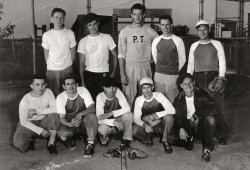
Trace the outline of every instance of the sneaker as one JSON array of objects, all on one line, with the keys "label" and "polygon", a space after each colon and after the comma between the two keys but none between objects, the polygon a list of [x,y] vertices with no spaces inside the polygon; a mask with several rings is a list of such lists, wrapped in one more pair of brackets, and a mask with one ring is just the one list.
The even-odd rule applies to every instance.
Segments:
[{"label": "sneaker", "polygon": [[53,144],[49,144],[51,145],[47,145],[47,148],[50,154],[57,154],[57,150],[55,145]]},{"label": "sneaker", "polygon": [[75,150],[76,148],[76,143],[75,139],[71,138],[73,137],[68,137],[67,136],[66,141],[62,141],[62,142],[66,147],[67,148],[70,150]]},{"label": "sneaker", "polygon": [[210,152],[208,151],[204,151],[202,155],[201,162],[202,162],[206,163],[210,161]]},{"label": "sneaker", "polygon": [[164,150],[166,154],[169,154],[173,152],[172,148],[171,147],[167,142],[163,142]]},{"label": "sneaker", "polygon": [[85,156],[85,158],[89,158],[93,156],[94,152],[94,148],[93,144],[88,143],[85,148],[84,158]]}]

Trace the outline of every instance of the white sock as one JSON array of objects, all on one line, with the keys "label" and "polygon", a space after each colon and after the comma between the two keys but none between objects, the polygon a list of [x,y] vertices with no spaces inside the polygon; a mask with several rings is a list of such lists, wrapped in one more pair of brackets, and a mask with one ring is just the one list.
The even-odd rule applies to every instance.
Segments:
[{"label": "white sock", "polygon": [[88,141],[89,144],[94,144],[94,141]]}]

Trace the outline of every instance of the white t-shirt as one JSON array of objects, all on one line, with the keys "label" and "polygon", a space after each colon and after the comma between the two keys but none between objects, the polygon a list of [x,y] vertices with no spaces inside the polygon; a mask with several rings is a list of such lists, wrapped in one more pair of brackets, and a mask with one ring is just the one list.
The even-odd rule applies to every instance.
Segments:
[{"label": "white t-shirt", "polygon": [[85,55],[86,60],[85,62],[86,70],[92,72],[109,72],[109,51],[114,49],[116,46],[112,38],[109,34],[100,33],[98,36],[92,36],[88,35],[80,40],[77,52],[78,52]]},{"label": "white t-shirt", "polygon": [[49,50],[49,52],[47,62],[47,69],[50,70],[62,70],[72,65],[71,53],[70,49],[76,46],[75,36],[72,30],[69,30],[65,28],[61,30],[56,30],[52,29],[44,33],[42,37],[42,47],[45,49]]},{"label": "white t-shirt", "polygon": [[195,112],[194,100],[194,96],[192,97],[188,98],[190,97],[185,97],[186,101],[187,109],[187,119],[190,119],[193,115]]},{"label": "white t-shirt", "polygon": [[[50,89],[46,89],[43,95],[39,97],[32,97],[30,93],[28,93],[24,96],[20,102],[19,107],[19,114],[20,124],[25,127],[40,135],[43,130],[43,128],[37,126],[30,121],[37,120],[42,120],[47,115],[52,113],[56,113],[56,101],[53,93]],[[33,115],[32,119],[28,117],[28,114],[30,109],[36,109],[37,111],[37,115]]]}]

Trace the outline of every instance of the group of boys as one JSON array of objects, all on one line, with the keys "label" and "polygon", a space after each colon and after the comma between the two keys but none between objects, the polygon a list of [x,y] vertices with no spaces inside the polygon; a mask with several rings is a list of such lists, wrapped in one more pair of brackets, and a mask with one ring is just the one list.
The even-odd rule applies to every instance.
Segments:
[{"label": "group of boys", "polygon": [[[33,139],[37,136],[41,136],[47,139],[47,147],[50,154],[57,154],[55,142],[56,136],[71,150],[76,148],[75,136],[84,134],[87,136],[84,157],[91,157],[94,153],[94,143],[98,132],[101,146],[107,146],[110,140],[110,135],[115,136],[122,134],[121,141],[125,149],[129,149],[131,141],[135,138],[147,146],[153,146],[153,134],[160,134],[165,153],[170,154],[173,150],[171,145],[183,146],[190,151],[193,147],[194,137],[201,137],[203,146],[202,162],[210,161],[210,153],[213,149],[213,138],[216,134],[221,144],[226,144],[226,130],[222,115],[223,105],[223,92],[225,85],[225,75],[226,65],[224,52],[221,43],[208,37],[209,25],[205,20],[199,21],[196,26],[200,40],[192,45],[190,50],[187,71],[184,75],[178,75],[186,62],[185,47],[182,39],[172,33],[172,27],[173,21],[171,16],[167,15],[160,16],[159,21],[162,35],[158,36],[157,32],[143,23],[145,16],[145,7],[140,4],[134,4],[131,9],[132,23],[120,31],[118,45],[118,58],[115,50],[116,45],[110,35],[99,32],[99,23],[98,16],[93,13],[86,15],[86,23],[90,34],[80,40],[77,52],[79,53],[81,86],[78,87],[77,80],[73,75],[72,63],[75,61],[76,45],[74,34],[71,30],[64,28],[65,11],[56,7],[52,12],[51,18],[54,28],[44,33],[42,45],[44,50],[47,67],[46,77],[34,75],[31,85],[32,91],[24,96],[19,105],[19,114],[20,122],[14,136],[14,146],[22,152],[28,151],[33,146]],[[117,87],[121,85],[114,79],[118,60],[119,61],[122,91]],[[156,66],[153,83],[151,67],[151,55]],[[113,57],[113,69],[109,72],[109,51]],[[195,81],[199,87],[195,87]],[[181,90],[179,94],[178,85]],[[47,83],[50,89],[46,88]]]}]

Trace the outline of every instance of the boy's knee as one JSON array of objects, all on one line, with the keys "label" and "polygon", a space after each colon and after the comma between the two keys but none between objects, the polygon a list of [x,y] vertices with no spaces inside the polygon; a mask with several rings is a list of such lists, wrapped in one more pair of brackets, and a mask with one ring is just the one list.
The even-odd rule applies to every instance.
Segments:
[{"label": "boy's knee", "polygon": [[89,121],[94,122],[98,122],[98,121],[97,117],[95,113],[90,113],[86,115],[86,117],[87,123]]},{"label": "boy's knee", "polygon": [[29,145],[30,139],[20,138],[16,138],[18,137],[14,138],[13,143],[14,147],[18,149],[20,152],[24,153],[28,151],[28,147]]},{"label": "boy's knee", "polygon": [[60,126],[60,119],[59,114],[55,113],[54,113],[50,115],[49,115],[51,120],[52,128],[53,130],[57,130]]},{"label": "boy's knee", "polygon": [[173,123],[174,121],[174,119],[172,115],[168,114],[164,116],[163,119],[165,123]]},{"label": "boy's knee", "polygon": [[205,120],[210,126],[214,126],[215,124],[215,118],[212,116],[207,116],[205,119]]},{"label": "boy's knee", "polygon": [[133,113],[132,112],[128,112],[124,114],[123,117],[124,121],[133,122]]}]

